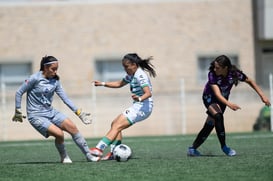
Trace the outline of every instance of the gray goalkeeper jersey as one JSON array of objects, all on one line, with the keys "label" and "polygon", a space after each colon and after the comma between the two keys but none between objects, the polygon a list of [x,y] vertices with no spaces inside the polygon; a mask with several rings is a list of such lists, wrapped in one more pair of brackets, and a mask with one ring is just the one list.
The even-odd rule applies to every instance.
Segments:
[{"label": "gray goalkeeper jersey", "polygon": [[62,87],[59,80],[55,79],[54,78],[50,79],[45,78],[41,71],[38,72],[34,74],[33,74],[27,79],[24,82],[19,88],[16,92],[15,101],[15,103],[16,109],[21,108],[21,103],[23,94],[27,91],[27,99],[26,97],[27,105],[27,112],[29,117],[31,117],[31,115],[35,115],[39,114],[40,115],[47,114],[51,111],[53,110],[52,104],[54,93],[55,92],[70,109],[74,112],[78,109],[77,108],[73,103],[67,96]]}]

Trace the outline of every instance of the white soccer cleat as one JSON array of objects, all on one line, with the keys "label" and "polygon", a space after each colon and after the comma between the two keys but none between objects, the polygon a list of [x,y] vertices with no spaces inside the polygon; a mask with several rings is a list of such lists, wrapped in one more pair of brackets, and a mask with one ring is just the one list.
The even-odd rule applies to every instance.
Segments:
[{"label": "white soccer cleat", "polygon": [[102,157],[103,155],[103,151],[95,147],[96,148],[90,148],[90,153],[94,156],[98,157]]},{"label": "white soccer cleat", "polygon": [[90,162],[96,162],[100,161],[101,157],[95,156],[90,153],[91,154],[87,154],[86,157],[87,161]]},{"label": "white soccer cleat", "polygon": [[66,156],[61,159],[61,163],[72,163],[72,161],[68,155]]}]

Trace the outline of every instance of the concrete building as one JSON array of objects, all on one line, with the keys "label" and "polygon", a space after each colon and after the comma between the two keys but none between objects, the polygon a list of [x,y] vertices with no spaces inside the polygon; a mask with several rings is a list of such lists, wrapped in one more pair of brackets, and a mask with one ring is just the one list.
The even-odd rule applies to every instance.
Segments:
[{"label": "concrete building", "polygon": [[[61,110],[75,121],[79,128],[86,137],[101,137],[109,129],[111,121],[122,111],[131,104],[129,88],[127,87],[117,90],[92,87],[91,83],[95,78],[106,81],[123,78],[124,73],[120,61],[127,52],[135,52],[144,58],[150,56],[154,57],[153,63],[159,76],[153,79],[155,106],[152,116],[147,120],[130,128],[124,132],[124,136],[186,134],[197,133],[203,124],[205,116],[205,110],[201,100],[202,89],[206,80],[209,63],[218,55],[225,54],[250,77],[257,80],[258,84],[264,88],[265,92],[269,97],[268,84],[268,76],[273,68],[273,0],[190,0],[82,0],[68,1],[40,0],[13,0],[9,1],[1,0],[0,5],[0,72],[2,108],[0,118],[0,140],[29,139],[38,139],[42,138],[30,125],[27,121],[21,124],[10,122],[14,111],[14,92],[27,76],[39,70],[40,59],[45,55],[52,55],[58,58],[60,62],[59,73],[63,87],[74,102],[85,110],[90,111],[94,116],[93,124],[89,126],[83,125],[77,118],[56,96],[54,106]],[[228,109],[225,115],[226,121],[226,131],[231,132],[251,131],[260,109],[263,105],[258,96],[247,85],[241,84],[233,92],[231,100],[244,108],[236,113]]]}]

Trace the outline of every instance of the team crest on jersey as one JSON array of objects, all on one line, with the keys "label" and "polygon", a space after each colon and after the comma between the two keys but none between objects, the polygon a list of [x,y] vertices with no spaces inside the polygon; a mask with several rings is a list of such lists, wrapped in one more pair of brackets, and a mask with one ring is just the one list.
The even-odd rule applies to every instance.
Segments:
[{"label": "team crest on jersey", "polygon": [[48,94],[50,91],[47,87],[44,91],[45,94]]},{"label": "team crest on jersey", "polygon": [[233,84],[233,79],[230,79],[229,82],[229,84]]},{"label": "team crest on jersey", "polygon": [[126,75],[125,80],[125,81],[130,82],[132,79],[132,77],[128,75]]}]

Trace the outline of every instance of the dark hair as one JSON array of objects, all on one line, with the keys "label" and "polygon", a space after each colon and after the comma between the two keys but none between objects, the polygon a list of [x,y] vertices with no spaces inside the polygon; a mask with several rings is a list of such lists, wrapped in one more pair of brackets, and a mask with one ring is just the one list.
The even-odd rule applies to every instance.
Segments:
[{"label": "dark hair", "polygon": [[145,59],[141,59],[136,53],[129,53],[124,56],[122,61],[124,61],[128,60],[133,63],[136,63],[138,67],[139,66],[144,70],[148,72],[149,72],[150,76],[155,77],[156,77],[156,73],[153,67],[155,67],[149,62],[154,58],[152,57],[151,56]]},{"label": "dark hair", "polygon": [[215,67],[214,64],[216,61],[222,68],[227,67],[228,67],[228,71],[231,72],[232,77],[234,80],[234,85],[237,86],[239,82],[238,79],[239,79],[238,76],[237,72],[242,72],[242,71],[238,69],[235,65],[231,64],[231,62],[229,58],[225,55],[221,55],[217,57],[216,57],[214,61],[212,61],[210,65],[209,70],[213,72]]},{"label": "dark hair", "polygon": [[[44,67],[46,66],[50,66],[51,62],[57,62],[58,60],[53,56],[49,56],[45,55],[47,56],[42,57],[42,59],[40,63],[40,71],[44,71]],[[59,80],[59,76],[57,74],[54,78],[58,80]]]},{"label": "dark hair", "polygon": [[42,59],[40,63],[40,71],[43,71],[45,66],[46,65],[51,63],[49,62],[54,62],[58,61],[55,57],[51,56],[49,56],[45,55],[47,56],[42,57]]}]

